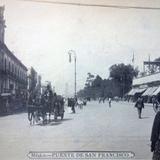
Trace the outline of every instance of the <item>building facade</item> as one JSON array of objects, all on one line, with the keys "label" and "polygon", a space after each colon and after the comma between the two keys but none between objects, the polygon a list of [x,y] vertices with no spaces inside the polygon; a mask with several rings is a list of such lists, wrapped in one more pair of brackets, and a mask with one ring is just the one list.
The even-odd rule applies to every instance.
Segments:
[{"label": "building facade", "polygon": [[0,93],[6,93],[12,91],[12,93],[16,93],[27,89],[27,68],[23,65],[21,61],[16,58],[12,52],[10,52],[10,51],[5,44],[0,42],[0,78]]},{"label": "building facade", "polygon": [[160,102],[160,73],[159,71],[154,73],[151,73],[150,70],[149,71],[145,76],[139,77],[133,80],[132,87],[132,88],[128,94],[127,93],[128,98],[134,100],[132,101],[136,101],[139,96],[143,97],[144,101],[144,102],[151,103],[152,103],[152,98],[155,97],[156,97],[159,102]]},{"label": "building facade", "polygon": [[[14,95],[15,98],[22,100],[22,98],[25,99],[27,92],[27,69],[25,65],[10,51],[4,42],[5,29],[6,25],[5,27],[4,12],[4,6],[2,7],[0,7],[0,97],[1,99],[5,99],[5,101],[8,101],[7,96],[12,95]],[[4,106],[7,103],[9,102],[4,102]]]}]

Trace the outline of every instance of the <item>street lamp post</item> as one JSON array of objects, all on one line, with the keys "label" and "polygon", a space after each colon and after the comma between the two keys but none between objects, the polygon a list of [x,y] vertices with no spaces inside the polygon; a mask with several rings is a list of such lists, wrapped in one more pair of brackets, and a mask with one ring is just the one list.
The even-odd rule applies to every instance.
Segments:
[{"label": "street lamp post", "polygon": [[77,59],[76,61],[77,56],[76,58],[76,52],[73,50],[69,50],[68,55],[69,53],[69,62],[71,63],[72,54],[74,56],[74,60],[75,64],[74,63],[75,67],[74,76],[75,80],[74,84],[75,88],[74,87],[75,95],[75,99],[77,96],[77,91],[76,87],[77,89],[76,75],[77,75],[76,68],[76,63]]}]

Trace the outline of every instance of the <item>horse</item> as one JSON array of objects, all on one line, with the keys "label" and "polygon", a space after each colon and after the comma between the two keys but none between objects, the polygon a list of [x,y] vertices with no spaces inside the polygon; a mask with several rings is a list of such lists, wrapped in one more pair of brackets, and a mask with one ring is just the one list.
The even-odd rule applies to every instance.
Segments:
[{"label": "horse", "polygon": [[54,113],[54,119],[56,120],[58,116],[62,117],[60,118],[63,119],[64,113],[64,100],[62,96],[58,95],[54,95],[53,101],[53,105],[52,110]]},{"label": "horse", "polygon": [[75,113],[75,108],[76,102],[74,98],[68,98],[68,107],[71,107],[72,113]]},{"label": "horse", "polygon": [[48,91],[44,93],[41,98],[42,112],[44,122],[46,117],[46,121],[47,119],[47,112],[49,115],[49,123],[51,119],[51,115],[53,110],[53,95],[52,91]]},{"label": "horse", "polygon": [[49,122],[50,120],[52,109],[53,94],[52,91],[47,88],[45,92],[42,95],[38,96],[39,95],[35,93],[37,92],[31,92],[30,96],[29,94],[29,98],[28,103],[29,101],[28,108],[28,118],[31,124],[32,122],[33,124],[41,118],[39,117],[42,117],[43,123],[43,124],[48,121],[47,118],[47,114],[49,114]]}]

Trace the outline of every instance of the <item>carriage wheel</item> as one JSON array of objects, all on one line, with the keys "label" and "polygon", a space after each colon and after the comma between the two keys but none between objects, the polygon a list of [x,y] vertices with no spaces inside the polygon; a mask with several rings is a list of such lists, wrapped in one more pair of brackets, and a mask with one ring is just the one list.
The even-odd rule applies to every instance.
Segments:
[{"label": "carriage wheel", "polygon": [[43,124],[47,124],[47,116],[46,118],[47,115],[45,114],[47,113],[43,114]]},{"label": "carriage wheel", "polygon": [[30,121],[30,125],[32,125],[33,116],[32,113],[28,113],[28,120]]},{"label": "carriage wheel", "polygon": [[30,113],[28,116],[29,122],[30,120],[30,125],[34,125],[35,123],[35,117],[34,113]]},{"label": "carriage wheel", "polygon": [[32,113],[28,113],[28,120],[31,121],[32,119]]},{"label": "carriage wheel", "polygon": [[57,120],[57,116],[56,117],[55,115],[54,120]]},{"label": "carriage wheel", "polygon": [[61,120],[63,120],[64,116],[64,112],[62,115],[61,113]]},{"label": "carriage wheel", "polygon": [[55,112],[54,116],[54,120],[57,120],[57,114]]},{"label": "carriage wheel", "polygon": [[32,125],[36,124],[35,123],[35,116],[33,112],[32,117]]}]

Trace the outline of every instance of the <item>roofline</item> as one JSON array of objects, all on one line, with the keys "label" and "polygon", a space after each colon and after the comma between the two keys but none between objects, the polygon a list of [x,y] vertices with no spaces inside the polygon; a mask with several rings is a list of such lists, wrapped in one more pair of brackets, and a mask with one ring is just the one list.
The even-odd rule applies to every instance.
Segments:
[{"label": "roofline", "polygon": [[146,77],[153,75],[160,74],[160,71],[158,72],[147,75],[139,77],[138,77],[132,80],[143,78]]},{"label": "roofline", "polygon": [[[21,66],[22,67],[27,71],[28,71],[27,67],[12,53],[4,43],[0,42],[2,44],[0,45],[4,45],[3,46],[6,51],[5,53],[12,57],[12,58],[18,62]],[[3,48],[2,49],[3,51]]]}]

